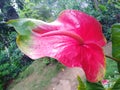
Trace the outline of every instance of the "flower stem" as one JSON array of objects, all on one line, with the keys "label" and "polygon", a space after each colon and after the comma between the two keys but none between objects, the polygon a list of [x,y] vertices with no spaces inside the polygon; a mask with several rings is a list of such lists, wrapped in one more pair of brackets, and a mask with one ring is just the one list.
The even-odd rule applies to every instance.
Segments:
[{"label": "flower stem", "polygon": [[76,40],[81,44],[84,44],[84,42],[82,38],[80,37],[81,36],[73,32],[68,31],[64,31],[60,30],[58,31],[53,31],[47,32],[43,34],[41,34],[41,37],[50,36],[57,35],[61,35],[68,36]]},{"label": "flower stem", "polygon": [[106,57],[111,59],[117,62],[120,62],[120,60],[116,58],[112,57],[108,55],[105,55]]}]

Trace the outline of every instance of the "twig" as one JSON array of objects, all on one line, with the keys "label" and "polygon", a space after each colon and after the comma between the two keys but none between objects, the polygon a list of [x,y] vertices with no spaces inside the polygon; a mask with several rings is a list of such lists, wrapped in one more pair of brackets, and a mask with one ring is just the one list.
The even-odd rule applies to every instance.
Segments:
[{"label": "twig", "polygon": [[106,57],[111,59],[115,61],[120,63],[120,60],[116,58],[112,57],[108,55],[105,55]]}]

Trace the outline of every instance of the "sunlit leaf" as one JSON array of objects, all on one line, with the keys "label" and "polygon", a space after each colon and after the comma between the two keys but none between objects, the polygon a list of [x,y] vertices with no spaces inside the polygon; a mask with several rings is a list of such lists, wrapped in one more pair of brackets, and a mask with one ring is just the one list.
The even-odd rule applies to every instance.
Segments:
[{"label": "sunlit leaf", "polygon": [[78,75],[77,79],[79,83],[78,86],[78,90],[86,90],[86,87],[84,83]]},{"label": "sunlit leaf", "polygon": [[111,31],[112,29],[112,53],[113,57],[118,58],[116,59],[120,59],[120,23],[116,24],[113,25]]},{"label": "sunlit leaf", "polygon": [[100,4],[99,7],[102,11],[107,11],[107,7],[104,5]]},{"label": "sunlit leaf", "polygon": [[85,90],[106,90],[100,82],[96,83],[87,82],[86,87],[87,85],[87,89]]},{"label": "sunlit leaf", "polygon": [[120,88],[120,77],[115,83],[112,88],[111,90],[119,90]]}]

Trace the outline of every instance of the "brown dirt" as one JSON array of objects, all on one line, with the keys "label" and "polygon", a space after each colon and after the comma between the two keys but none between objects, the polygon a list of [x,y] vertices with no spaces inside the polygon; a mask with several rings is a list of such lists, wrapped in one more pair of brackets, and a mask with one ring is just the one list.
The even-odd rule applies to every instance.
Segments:
[{"label": "brown dirt", "polygon": [[51,84],[49,85],[47,90],[77,90],[77,86],[78,82],[77,83],[77,78],[78,74],[84,81],[85,77],[83,70],[79,68],[65,68],[65,70],[61,72],[55,77],[51,80]]}]

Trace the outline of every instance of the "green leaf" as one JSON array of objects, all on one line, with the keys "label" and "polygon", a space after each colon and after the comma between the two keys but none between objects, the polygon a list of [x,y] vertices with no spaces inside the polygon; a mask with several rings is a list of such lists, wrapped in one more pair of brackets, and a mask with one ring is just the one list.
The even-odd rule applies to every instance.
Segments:
[{"label": "green leaf", "polygon": [[87,89],[85,90],[105,90],[105,89],[101,83],[100,82],[96,83],[91,83],[87,81],[86,83]]},{"label": "green leaf", "polygon": [[115,4],[115,8],[120,9],[120,2],[116,2]]},{"label": "green leaf", "polygon": [[104,5],[100,4],[99,7],[102,11],[107,11],[107,7]]},{"label": "green leaf", "polygon": [[31,1],[29,0],[25,0],[26,3],[29,3]]},{"label": "green leaf", "polygon": [[86,90],[86,86],[85,85],[79,76],[78,75],[77,79],[79,83],[78,88],[78,90]]},{"label": "green leaf", "polygon": [[115,24],[113,25],[111,31],[112,29],[112,53],[113,57],[114,57],[120,60],[120,23]]},{"label": "green leaf", "polygon": [[119,5],[115,5],[115,8],[120,9],[120,6]]},{"label": "green leaf", "polygon": [[115,83],[112,88],[111,90],[120,90],[120,77]]}]

